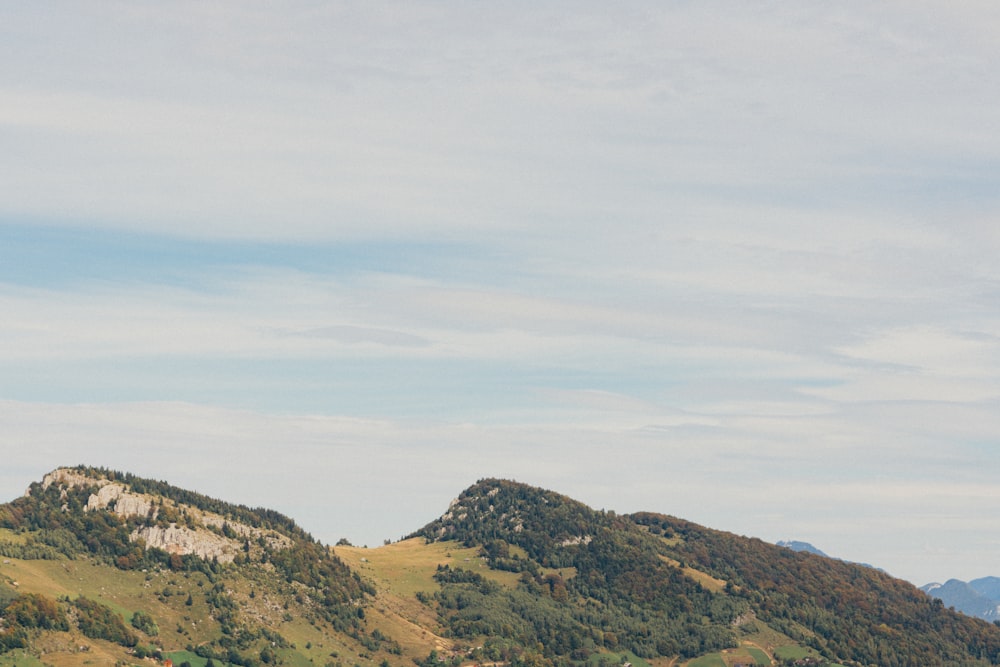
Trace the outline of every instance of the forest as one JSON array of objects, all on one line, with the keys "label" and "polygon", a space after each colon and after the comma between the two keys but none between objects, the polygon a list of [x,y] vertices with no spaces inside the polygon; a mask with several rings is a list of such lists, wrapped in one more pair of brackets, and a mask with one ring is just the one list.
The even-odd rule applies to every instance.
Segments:
[{"label": "forest", "polygon": [[[666,515],[651,513],[623,515],[591,509],[560,494],[505,480],[488,479],[468,488],[446,515],[415,533],[429,540],[454,539],[470,546],[479,544],[492,567],[523,572],[518,591],[488,591],[466,582],[444,585],[439,603],[442,615],[454,632],[468,632],[467,618],[475,616],[496,632],[500,609],[521,619],[520,625],[499,626],[502,636],[542,643],[548,656],[573,659],[594,648],[627,648],[642,657],[673,656],[689,657],[735,645],[739,634],[738,619],[753,616],[831,660],[889,667],[934,664],[1000,664],[1000,627],[950,611],[911,585],[872,568],[793,551],[757,540],[710,529]],[[719,590],[711,590],[684,572],[688,567],[725,583]],[[572,567],[573,577],[559,578],[547,572]],[[568,602],[551,610],[546,600]]]}]

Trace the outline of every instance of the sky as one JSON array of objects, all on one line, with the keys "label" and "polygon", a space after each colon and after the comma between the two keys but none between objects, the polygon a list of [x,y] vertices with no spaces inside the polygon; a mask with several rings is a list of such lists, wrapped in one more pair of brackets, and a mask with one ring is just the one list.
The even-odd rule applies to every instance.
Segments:
[{"label": "sky", "polygon": [[461,491],[483,477],[504,477],[559,491],[600,510],[661,512],[763,540],[804,539],[833,556],[870,563],[915,583],[1000,575],[1000,7],[994,2],[435,2],[9,2],[0,11],[0,498],[12,500],[54,467],[83,464],[133,472],[231,501],[281,510],[322,541],[375,545],[403,537],[439,516]]}]

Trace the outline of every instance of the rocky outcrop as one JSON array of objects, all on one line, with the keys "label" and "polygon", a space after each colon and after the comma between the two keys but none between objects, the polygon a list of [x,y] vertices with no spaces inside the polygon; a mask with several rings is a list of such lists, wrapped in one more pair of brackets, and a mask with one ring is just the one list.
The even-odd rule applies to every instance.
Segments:
[{"label": "rocky outcrop", "polygon": [[[60,468],[44,476],[41,488],[46,489],[54,485],[66,496],[66,490],[76,488],[98,488],[89,496],[84,512],[110,511],[123,518],[142,517],[147,524],[134,529],[130,535],[131,542],[142,542],[146,548],[159,548],[171,554],[184,555],[194,554],[204,559],[230,563],[246,546],[253,550],[289,548],[293,542],[290,538],[275,531],[256,528],[195,507],[176,503],[171,499],[154,495],[133,493],[128,485],[97,476],[92,476],[75,469]],[[183,523],[167,522],[170,518],[183,517]]]},{"label": "rocky outcrop", "polygon": [[[75,470],[62,468],[53,471],[45,475],[42,480],[42,489],[46,490],[54,484],[63,489],[71,489],[79,486],[83,487],[102,486],[110,484],[109,480],[103,479],[97,479]],[[24,495],[30,495],[30,488]]]},{"label": "rocky outcrop", "polygon": [[233,534],[244,540],[258,541],[262,538],[270,549],[280,549],[289,548],[292,544],[292,540],[286,536],[276,532],[255,528],[239,522],[228,520],[220,515],[206,512],[199,515],[200,521],[206,526],[214,527],[227,532],[226,534]]},{"label": "rocky outcrop", "polygon": [[194,530],[173,524],[168,527],[148,526],[136,529],[131,535],[132,541],[143,540],[147,548],[158,548],[173,554],[183,555],[194,554],[206,560],[216,559],[221,563],[231,563],[241,548],[241,544],[235,541],[205,530]]},{"label": "rocky outcrop", "polygon": [[[110,508],[113,504],[113,511],[120,516],[126,517],[133,516],[150,516],[150,512],[154,506],[148,497],[130,493],[123,485],[112,483],[107,483],[95,493],[90,495],[85,511],[91,511]],[[155,518],[155,514],[150,518]]]}]

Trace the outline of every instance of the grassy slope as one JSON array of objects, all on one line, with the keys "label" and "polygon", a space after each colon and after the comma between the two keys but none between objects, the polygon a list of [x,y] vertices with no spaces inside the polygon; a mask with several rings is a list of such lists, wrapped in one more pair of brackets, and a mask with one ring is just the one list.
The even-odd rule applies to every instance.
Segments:
[{"label": "grassy slope", "polygon": [[405,657],[421,659],[427,656],[431,650],[448,651],[453,646],[451,641],[438,635],[439,629],[436,613],[416,599],[417,592],[432,593],[440,588],[433,577],[439,565],[476,569],[486,576],[507,575],[511,573],[493,573],[483,565],[476,549],[467,549],[456,543],[442,542],[428,544],[421,538],[413,538],[374,549],[340,546],[335,548],[335,554],[362,577],[372,582],[377,590],[375,601],[367,611],[367,623],[369,630],[377,629],[399,641]]},{"label": "grassy slope", "polygon": [[[164,652],[182,656],[185,646],[202,644],[221,637],[221,625],[211,617],[215,612],[206,599],[214,583],[202,572],[176,572],[153,565],[147,570],[122,570],[87,556],[75,559],[41,560],[0,559],[0,584],[16,593],[38,593],[54,599],[75,598],[82,595],[101,603],[122,616],[127,626],[138,609],[150,614],[160,628],[157,637],[147,637],[138,632],[141,646],[160,645]],[[226,595],[236,603],[237,624],[265,628],[278,633],[294,646],[276,649],[285,666],[334,665],[375,666],[385,659],[395,666],[404,660],[385,651],[368,651],[357,641],[333,630],[312,611],[316,603],[303,589],[269,563],[239,568],[224,567],[217,579],[224,586]],[[44,663],[54,665],[111,664],[136,661],[125,648],[83,637],[75,628],[71,633],[33,633],[32,648],[36,653],[44,651]],[[267,511],[228,506],[219,501],[203,500],[241,517],[260,514],[263,519],[290,531],[293,540],[304,540],[290,520]],[[0,543],[25,544],[31,534],[24,530],[0,529]],[[27,663],[25,651],[14,651],[0,656],[0,666]],[[52,510],[41,501],[41,507],[30,511]],[[184,490],[166,489],[186,498]],[[200,665],[201,659],[191,659],[192,665]]]},{"label": "grassy slope", "polygon": [[[520,576],[515,573],[490,570],[479,555],[479,548],[466,548],[459,542],[449,541],[428,543],[422,538],[412,538],[377,548],[339,546],[334,549],[336,555],[362,576],[374,583],[378,591],[375,603],[368,613],[369,630],[376,627],[400,641],[406,657],[424,658],[432,649],[440,652],[451,650],[452,641],[433,633],[440,630],[435,613],[416,599],[417,592],[432,593],[440,589],[440,584],[433,577],[439,565],[472,570],[504,586],[515,587]],[[712,654],[723,664],[732,664],[740,660],[751,661],[755,658],[767,659],[767,653],[758,643],[766,644],[767,651],[773,651],[773,647],[794,644],[788,638],[761,625],[761,632],[748,636],[747,647],[725,654]],[[726,583],[691,568],[685,568],[685,573],[714,589],[721,589]],[[626,652],[629,662],[638,667],[665,667],[675,662],[668,659],[659,659],[648,662]],[[553,571],[567,578],[576,574],[571,567]]]},{"label": "grassy slope", "polygon": [[[424,659],[431,650],[450,651],[454,642],[439,635],[440,629],[436,613],[416,598],[418,592],[431,594],[440,589],[440,584],[433,578],[439,566],[472,570],[501,585],[512,588],[517,586],[520,574],[489,569],[480,555],[478,548],[467,548],[457,542],[448,541],[427,543],[425,539],[417,537],[376,548],[339,546],[334,549],[335,554],[361,576],[374,584],[378,592],[374,603],[367,611],[367,623],[369,631],[376,628],[400,642],[405,657]],[[575,573],[572,567],[558,570],[564,578],[572,577]]]},{"label": "grassy slope", "polygon": [[[160,628],[156,638],[141,637],[143,645],[158,641],[167,653],[182,651],[187,644],[196,645],[219,636],[219,625],[211,618],[204,592],[211,587],[203,573],[124,571],[85,559],[52,561],[5,558],[0,563],[0,581],[15,582],[19,593],[39,593],[52,598],[85,596],[105,604],[123,616],[127,623],[135,611],[142,610],[152,615]],[[379,653],[369,656],[351,639],[314,626],[304,619],[303,609],[295,602],[294,590],[286,586],[275,587],[274,578],[263,571],[229,574],[224,579],[225,586],[247,617],[282,634],[296,648],[280,651],[287,665],[325,664],[329,661],[346,665],[376,665],[386,658],[392,664],[402,663],[402,657]],[[49,633],[36,648],[47,651],[43,663],[60,667],[75,667],[79,665],[115,664],[118,660],[133,660],[122,647],[85,637],[76,631],[69,633]],[[20,650],[0,656],[0,666],[30,664]],[[82,645],[90,647],[85,653],[79,650]],[[190,593],[192,605],[185,604]],[[191,660],[193,665],[200,665],[200,660]]]},{"label": "grassy slope", "polygon": [[[18,582],[18,591],[24,593],[40,593],[53,598],[83,596],[98,601],[119,613],[129,622],[134,611],[142,610],[152,614],[160,628],[160,637],[166,650],[191,642],[198,643],[214,635],[218,628],[208,616],[208,610],[203,598],[206,579],[202,573],[188,573],[123,571],[88,560],[58,561],[4,559],[11,561],[0,566],[0,575]],[[192,606],[185,605],[189,593],[192,598]],[[185,628],[185,633],[176,633],[177,625]]]}]

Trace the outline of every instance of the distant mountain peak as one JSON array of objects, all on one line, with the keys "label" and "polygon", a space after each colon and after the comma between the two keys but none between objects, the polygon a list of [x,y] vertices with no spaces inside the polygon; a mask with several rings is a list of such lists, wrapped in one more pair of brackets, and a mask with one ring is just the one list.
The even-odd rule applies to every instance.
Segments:
[{"label": "distant mountain peak", "polygon": [[776,543],[777,546],[787,548],[793,551],[805,553],[809,553],[823,557],[832,559],[884,572],[882,568],[877,567],[868,563],[852,561],[848,561],[843,559],[830,556],[824,552],[807,542],[791,540],[793,541],[780,541]]},{"label": "distant mountain peak", "polygon": [[953,578],[948,580],[944,584],[936,583],[929,583],[919,588],[933,598],[941,600],[946,607],[953,607],[964,614],[981,618],[992,621],[1000,619],[1000,578],[994,577],[985,577],[968,582]]},{"label": "distant mountain peak", "polygon": [[828,555],[811,544],[807,542],[795,540],[790,540],[786,541],[780,541],[776,543],[778,546],[787,548],[797,552],[811,553],[817,555],[825,557],[829,557]]}]

